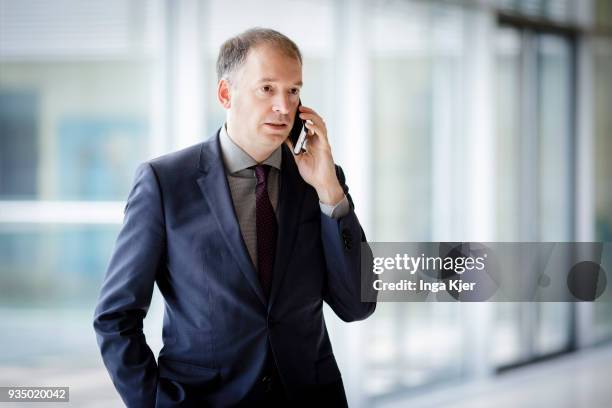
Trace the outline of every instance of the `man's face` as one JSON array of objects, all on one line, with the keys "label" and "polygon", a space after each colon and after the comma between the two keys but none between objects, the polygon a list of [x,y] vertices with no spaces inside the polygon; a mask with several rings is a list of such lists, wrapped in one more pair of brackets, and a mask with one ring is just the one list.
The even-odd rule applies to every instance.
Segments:
[{"label": "man's face", "polygon": [[302,84],[302,68],[300,62],[296,59],[286,55],[272,46],[263,45],[251,49],[243,65],[235,72],[230,89],[230,98],[231,102],[228,113],[228,131],[231,127],[230,136],[242,146],[259,151],[272,151],[282,144],[290,133],[298,105],[300,89]]}]

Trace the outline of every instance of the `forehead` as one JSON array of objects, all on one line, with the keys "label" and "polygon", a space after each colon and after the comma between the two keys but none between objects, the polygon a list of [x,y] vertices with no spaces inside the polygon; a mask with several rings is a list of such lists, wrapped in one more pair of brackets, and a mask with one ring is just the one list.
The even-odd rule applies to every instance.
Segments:
[{"label": "forehead", "polygon": [[261,81],[267,79],[273,82],[286,82],[292,84],[301,84],[302,80],[302,67],[300,62],[277,48],[269,45],[261,45],[250,50],[243,67],[243,76],[251,82]]}]

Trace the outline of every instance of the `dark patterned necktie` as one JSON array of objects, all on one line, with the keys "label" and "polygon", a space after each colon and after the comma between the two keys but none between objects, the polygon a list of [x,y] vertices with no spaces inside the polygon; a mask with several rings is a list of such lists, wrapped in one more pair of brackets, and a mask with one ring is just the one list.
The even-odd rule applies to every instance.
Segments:
[{"label": "dark patterned necktie", "polygon": [[273,208],[271,204],[267,190],[267,178],[270,168],[268,165],[256,165],[255,170],[257,179],[256,192],[256,225],[257,247],[258,273],[261,285],[267,298],[269,297],[272,279],[272,275],[274,263],[277,237],[277,222]]}]

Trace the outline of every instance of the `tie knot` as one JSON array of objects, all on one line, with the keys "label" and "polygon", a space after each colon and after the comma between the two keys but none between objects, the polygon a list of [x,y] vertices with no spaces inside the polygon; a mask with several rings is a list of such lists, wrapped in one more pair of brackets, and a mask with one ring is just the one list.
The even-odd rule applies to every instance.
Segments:
[{"label": "tie knot", "polygon": [[269,172],[270,168],[270,166],[261,164],[260,165],[256,165],[254,168],[257,179],[257,184],[266,184],[267,176]]}]

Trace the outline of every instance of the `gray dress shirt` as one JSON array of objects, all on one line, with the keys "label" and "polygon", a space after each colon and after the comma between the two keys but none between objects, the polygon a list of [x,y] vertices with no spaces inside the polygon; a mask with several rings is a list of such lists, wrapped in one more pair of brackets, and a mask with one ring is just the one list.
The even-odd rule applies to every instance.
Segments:
[{"label": "gray dress shirt", "polygon": [[[254,266],[257,270],[256,211],[256,187],[257,181],[254,169],[249,168],[259,163],[250,156],[231,139],[224,124],[220,132],[220,147],[230,191],[241,233]],[[269,197],[278,221],[278,204],[282,159],[282,147],[278,147],[263,163],[271,166],[267,182],[267,188]],[[320,202],[321,210],[327,217],[340,218],[347,214],[350,209],[346,194],[341,201],[335,205],[327,205]]]}]

